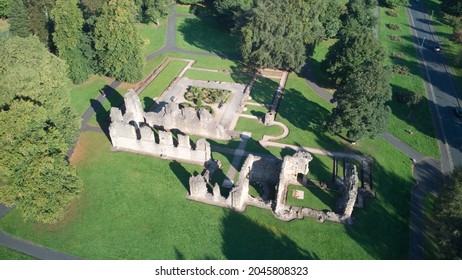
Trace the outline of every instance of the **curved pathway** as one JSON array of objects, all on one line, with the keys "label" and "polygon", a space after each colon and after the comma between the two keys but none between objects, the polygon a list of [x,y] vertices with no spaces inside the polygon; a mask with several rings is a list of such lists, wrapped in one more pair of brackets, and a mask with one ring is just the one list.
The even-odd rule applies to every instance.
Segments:
[{"label": "curved pathway", "polygon": [[[29,255],[38,259],[53,260],[61,259],[63,260],[80,259],[77,257],[73,256],[56,251],[31,242],[16,238],[0,230],[0,245],[25,254]],[[147,56],[146,59],[148,61],[161,54],[171,52],[177,52],[187,54],[220,57],[218,54],[194,51],[181,49],[176,46],[176,19],[180,17],[196,17],[192,15],[181,15],[176,12],[176,6],[168,18],[166,39],[166,43],[163,48]],[[81,116],[81,122],[80,131],[89,130],[101,131],[102,130],[99,128],[88,127],[88,123],[90,119],[95,113],[94,108],[90,106]],[[10,209],[1,204],[0,205],[0,220]],[[74,144],[68,151],[67,155],[69,159],[74,152],[77,142],[77,138]],[[103,103],[108,97],[100,95],[94,98],[96,102]],[[116,89],[122,82],[115,80],[107,86]],[[107,91],[106,95],[110,95],[111,93]],[[231,56],[227,58],[232,58]]]}]

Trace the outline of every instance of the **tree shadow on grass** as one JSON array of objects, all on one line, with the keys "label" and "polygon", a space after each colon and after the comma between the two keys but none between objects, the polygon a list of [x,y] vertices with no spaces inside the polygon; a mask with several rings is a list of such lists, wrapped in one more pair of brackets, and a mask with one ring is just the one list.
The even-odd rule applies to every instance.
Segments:
[{"label": "tree shadow on grass", "polygon": [[373,257],[379,259],[407,259],[409,255],[409,236],[410,230],[409,225],[411,194],[411,190],[413,185],[412,178],[404,178],[376,162],[372,166],[372,172],[373,178],[378,178],[374,184],[377,198],[373,199],[371,198],[366,200],[365,209],[356,209],[353,214],[354,220],[354,224],[350,226],[346,226],[347,233]]},{"label": "tree shadow on grass", "polygon": [[229,58],[234,57],[236,58],[240,56],[236,51],[238,49],[236,44],[237,40],[230,34],[228,30],[213,18],[209,17],[199,17],[195,18],[184,18],[183,23],[177,26],[177,32],[183,35],[183,37],[186,43],[199,49],[208,52],[214,53],[221,57]]},{"label": "tree shadow on grass", "polygon": [[223,253],[227,259],[237,260],[241,259],[258,260],[297,259],[318,259],[317,255],[309,252],[301,248],[292,240],[284,234],[277,235],[271,230],[261,225],[241,214],[224,209],[225,214],[222,220],[222,226],[221,230],[223,239],[222,249]]},{"label": "tree shadow on grass", "polygon": [[[321,145],[320,146],[331,151],[343,151],[344,147],[340,143],[336,141],[326,133],[326,129],[324,123],[330,115],[330,111],[316,103],[307,99],[302,93],[297,90],[291,89],[287,89],[284,94],[278,111],[278,115],[286,120],[294,126],[301,130],[312,132],[316,137],[315,141]],[[301,146],[304,143],[300,143]]]},{"label": "tree shadow on grass", "polygon": [[252,99],[248,101],[254,101],[261,104],[271,104],[278,88],[279,84],[279,83],[271,79],[262,77],[260,77],[256,79],[254,86],[250,95]]}]

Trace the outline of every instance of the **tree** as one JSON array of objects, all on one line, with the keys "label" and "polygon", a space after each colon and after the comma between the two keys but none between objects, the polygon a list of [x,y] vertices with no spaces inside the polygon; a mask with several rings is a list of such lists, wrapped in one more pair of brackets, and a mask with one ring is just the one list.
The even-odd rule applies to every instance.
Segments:
[{"label": "tree", "polygon": [[48,45],[51,49],[53,48],[52,39],[52,35],[53,27],[51,19],[51,11],[54,6],[56,0],[28,0],[28,4],[27,4],[29,16],[29,24],[33,34],[39,37],[40,41]]},{"label": "tree", "polygon": [[329,50],[324,61],[322,63],[324,70],[325,68],[331,79],[336,85],[342,85],[345,81],[348,74],[359,68],[367,62],[373,62],[375,61],[382,62],[385,56],[385,52],[383,48],[373,35],[371,31],[369,30],[358,34],[355,33],[342,36],[339,39]]},{"label": "tree", "polygon": [[52,11],[52,17],[54,21],[55,31],[53,34],[53,41],[57,48],[58,53],[60,57],[67,61],[69,68],[69,75],[74,83],[80,83],[86,80],[91,72],[89,64],[84,56],[81,48],[83,39],[83,33],[82,29],[83,25],[83,16],[82,12],[77,5],[79,0],[57,0],[55,6]]},{"label": "tree", "polygon": [[8,14],[8,5],[10,0],[0,0],[0,19],[3,18],[7,18]]},{"label": "tree", "polygon": [[219,19],[224,22],[227,26],[231,27],[231,28],[235,26],[235,20],[236,22],[235,16],[240,15],[245,12],[249,10],[252,6],[254,0],[213,0],[213,6],[217,12],[220,16]]},{"label": "tree", "polygon": [[197,4],[202,2],[205,0],[178,0],[179,3],[184,4]]},{"label": "tree", "polygon": [[147,23],[150,22],[154,22],[158,25],[160,19],[165,18],[171,11],[173,3],[174,4],[173,0],[142,0],[140,4],[142,21]]},{"label": "tree", "polygon": [[441,7],[444,12],[454,16],[461,17],[462,15],[462,1],[458,0],[441,0]]},{"label": "tree", "polygon": [[29,23],[29,19],[28,10],[26,5],[25,0],[10,0],[8,8],[8,15],[10,27],[9,28],[10,34],[22,37],[26,37],[32,34]]},{"label": "tree", "polygon": [[445,178],[445,182],[440,192],[435,209],[436,211],[437,231],[435,236],[439,245],[440,252],[443,259],[462,259],[462,166],[458,166],[451,174]]},{"label": "tree", "polygon": [[390,108],[384,104],[391,99],[391,88],[389,84],[389,70],[380,63],[372,62],[368,62],[347,76],[346,81],[334,94],[334,99],[337,103],[337,107],[333,109],[332,114],[327,122],[327,127],[330,132],[334,134],[338,134],[346,131],[347,138],[351,141],[356,141],[362,138],[368,137],[373,138],[385,130],[387,125],[390,112]]},{"label": "tree", "polygon": [[100,67],[104,73],[121,81],[130,82],[136,82],[141,79],[143,66],[142,46],[142,42],[135,24],[134,15],[136,14],[134,2],[130,0],[109,0],[103,7],[102,12],[96,23],[95,30],[95,48],[97,52]]},{"label": "tree", "polygon": [[244,21],[246,23],[239,29],[239,34],[241,38],[240,50],[245,62],[258,67],[266,67],[277,68],[292,71],[299,71],[304,64],[306,59],[306,47],[310,45],[312,46],[323,38],[325,33],[319,18],[321,15],[323,2],[320,0],[296,0],[288,2],[281,1],[257,0],[255,5],[247,14]]},{"label": "tree", "polygon": [[0,66],[0,92],[1,96],[0,111],[0,145],[2,149],[0,156],[0,201],[10,206],[16,205],[25,219],[32,219],[40,222],[51,223],[62,218],[65,209],[78,194],[81,188],[81,184],[76,175],[75,170],[66,160],[66,152],[75,138],[78,128],[78,119],[69,106],[69,94],[66,64],[48,52],[44,45],[35,37],[22,38],[18,37],[11,37],[6,40],[0,41],[0,58],[2,62]]},{"label": "tree", "polygon": [[336,36],[342,25],[340,18],[341,13],[343,8],[342,7],[338,2],[337,0],[329,0],[327,1],[326,1],[324,14],[320,19],[325,31],[325,38],[332,38]]},{"label": "tree", "polygon": [[372,11],[377,4],[377,0],[349,0],[346,6],[347,10],[345,17],[345,25],[349,25],[348,21],[355,21],[359,25],[368,28],[373,28],[376,24],[377,20]]},{"label": "tree", "polygon": [[386,5],[392,8],[394,8],[400,6],[406,6],[409,2],[409,0],[383,0]]}]

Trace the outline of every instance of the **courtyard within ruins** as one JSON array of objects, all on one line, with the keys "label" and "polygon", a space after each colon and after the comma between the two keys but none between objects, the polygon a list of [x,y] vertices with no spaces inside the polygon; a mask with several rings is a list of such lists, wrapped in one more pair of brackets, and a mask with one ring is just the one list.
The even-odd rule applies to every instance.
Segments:
[{"label": "courtyard within ruins", "polygon": [[[284,124],[276,121],[279,105],[284,95],[284,88],[288,73],[264,68],[252,74],[248,84],[194,80],[183,76],[188,69],[214,72],[214,70],[192,68],[194,61],[186,59],[187,65],[165,91],[156,99],[150,107],[143,109],[139,95],[158,73],[158,69],[134,90],[130,89],[124,96],[124,106],[117,108],[113,107],[110,112],[111,123],[109,127],[109,133],[114,151],[122,151],[138,153],[163,159],[199,165],[203,167],[203,172],[190,176],[187,199],[241,212],[250,206],[271,210],[276,218],[286,221],[311,217],[321,222],[328,221],[349,224],[353,222],[352,214],[355,207],[363,207],[365,198],[375,196],[371,188],[370,165],[372,159],[349,153],[334,153],[319,149],[284,144],[277,141],[285,138],[291,132]],[[246,145],[252,138],[252,131],[236,131],[235,127],[240,118],[252,119],[266,126],[280,126],[282,133],[278,135],[265,135],[260,139],[254,139],[263,147],[275,147],[293,150],[292,154],[279,158],[274,156],[245,151]],[[207,104],[208,108],[202,107],[186,106],[186,92],[194,86],[203,91],[212,90],[218,92],[222,90],[231,95],[221,104]],[[334,158],[332,178],[330,182],[314,182],[308,178],[312,158],[312,153]],[[297,206],[291,201],[303,198],[315,189],[335,194],[336,201],[334,209],[318,209],[314,206]],[[267,92],[272,103],[266,104],[258,103],[252,100],[252,90],[257,77],[264,77],[278,81],[278,88],[273,92]],[[228,170],[222,170],[222,163],[212,157],[212,150],[232,155],[233,159]],[[239,144],[235,149],[215,147],[208,140],[219,141],[239,139]],[[262,117],[246,114],[247,106],[263,107],[266,112]],[[339,175],[339,167],[343,168],[343,172]],[[170,62],[170,58],[165,60],[164,65]]]}]

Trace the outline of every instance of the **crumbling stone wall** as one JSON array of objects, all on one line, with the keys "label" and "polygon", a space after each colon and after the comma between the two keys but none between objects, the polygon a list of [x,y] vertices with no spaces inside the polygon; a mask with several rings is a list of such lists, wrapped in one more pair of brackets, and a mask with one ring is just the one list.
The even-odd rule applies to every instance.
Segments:
[{"label": "crumbling stone wall", "polygon": [[204,139],[199,139],[196,143],[196,147],[193,149],[190,144],[189,136],[180,134],[177,135],[178,142],[175,146],[172,133],[168,131],[158,130],[158,142],[156,142],[154,132],[151,126],[145,122],[144,114],[138,96],[133,91],[129,91],[124,98],[126,110],[124,116],[119,108],[111,108],[110,114],[111,122],[109,128],[109,132],[114,150],[121,150],[133,152],[169,159],[173,159],[202,165],[211,159],[211,151],[210,144]]},{"label": "crumbling stone wall", "polygon": [[344,184],[340,187],[341,195],[338,204],[338,213],[342,214],[342,218],[347,220],[351,219],[353,211],[358,195],[358,186],[359,182],[357,170],[355,165],[347,163],[345,167],[345,173],[346,175],[344,180]]},{"label": "crumbling stone wall", "polygon": [[207,110],[203,109],[197,111],[193,108],[184,108],[180,109],[178,104],[174,102],[170,102],[159,112],[149,112],[144,115],[148,124],[153,127],[162,127],[166,130],[176,129],[188,135],[195,135],[210,138],[225,140],[231,139],[231,137],[223,127],[214,120],[212,115]]}]

